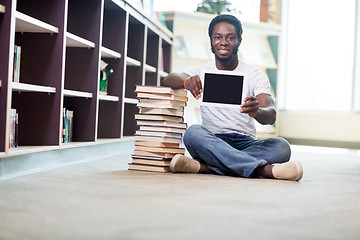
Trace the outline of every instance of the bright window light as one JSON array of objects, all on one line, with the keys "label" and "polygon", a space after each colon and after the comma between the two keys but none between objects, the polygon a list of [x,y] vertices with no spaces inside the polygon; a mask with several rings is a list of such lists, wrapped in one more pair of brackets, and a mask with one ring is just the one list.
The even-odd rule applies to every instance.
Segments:
[{"label": "bright window light", "polygon": [[302,0],[300,1],[288,1],[288,14],[286,70],[285,79],[286,84],[285,89],[285,97],[283,105],[286,110],[312,110],[335,111],[350,111],[352,106],[352,94],[354,47],[355,19],[355,12],[356,0],[345,1],[325,0]]}]

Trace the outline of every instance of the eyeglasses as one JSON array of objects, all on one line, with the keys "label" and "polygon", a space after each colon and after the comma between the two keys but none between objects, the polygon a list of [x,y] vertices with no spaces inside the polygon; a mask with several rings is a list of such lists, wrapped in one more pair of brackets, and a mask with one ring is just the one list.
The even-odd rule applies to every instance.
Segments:
[{"label": "eyeglasses", "polygon": [[221,41],[225,38],[226,41],[229,42],[235,42],[237,40],[236,36],[232,35],[224,36],[218,35],[214,35],[216,36],[212,36],[212,40],[216,42],[220,42]]}]

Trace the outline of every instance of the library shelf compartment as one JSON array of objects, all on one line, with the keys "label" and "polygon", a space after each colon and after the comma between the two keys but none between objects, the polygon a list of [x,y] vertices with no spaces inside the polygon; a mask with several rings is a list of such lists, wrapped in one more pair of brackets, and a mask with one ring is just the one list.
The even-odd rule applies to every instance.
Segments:
[{"label": "library shelf compartment", "polygon": [[52,94],[43,92],[13,91],[12,94],[11,108],[16,109],[19,117],[18,130],[18,146],[54,146],[59,145],[60,110],[59,106],[58,94]]},{"label": "library shelf compartment", "polygon": [[139,111],[137,105],[133,103],[126,103],[125,101],[124,107],[125,113],[127,113],[124,117],[124,122],[123,135],[126,136],[134,136],[135,133],[138,128],[137,123],[136,125],[135,114],[137,114]]},{"label": "library shelf compartment", "polygon": [[108,76],[107,89],[107,94],[105,95],[101,93],[98,96],[99,101],[98,106],[98,117],[96,142],[108,142],[116,141],[122,137],[121,125],[123,113],[122,112],[123,106],[124,72],[126,55],[125,50],[127,22],[128,16],[126,11],[114,1],[105,1],[104,6],[102,32],[101,60],[107,64],[107,70],[112,70],[113,72]]}]

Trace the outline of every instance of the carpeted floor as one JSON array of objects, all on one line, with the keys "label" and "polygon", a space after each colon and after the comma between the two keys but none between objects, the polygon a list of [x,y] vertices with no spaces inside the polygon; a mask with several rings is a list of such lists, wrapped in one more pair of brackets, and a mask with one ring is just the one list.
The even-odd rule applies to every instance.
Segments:
[{"label": "carpeted floor", "polygon": [[309,148],[293,146],[293,158],[302,161],[304,168],[304,178],[299,182],[259,179],[249,179],[209,175],[169,174],[127,171],[127,163],[130,159],[129,153],[116,156],[0,181],[0,239],[124,239],[291,239],[360,239],[360,152],[337,149]]}]

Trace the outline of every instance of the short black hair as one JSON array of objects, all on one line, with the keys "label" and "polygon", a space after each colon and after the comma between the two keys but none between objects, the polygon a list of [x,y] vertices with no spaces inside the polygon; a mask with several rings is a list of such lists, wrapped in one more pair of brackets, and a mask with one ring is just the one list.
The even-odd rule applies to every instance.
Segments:
[{"label": "short black hair", "polygon": [[212,19],[212,20],[209,25],[208,32],[210,39],[212,36],[213,30],[215,25],[221,22],[226,22],[235,26],[237,34],[240,40],[242,38],[243,28],[242,30],[242,25],[239,19],[236,17],[232,15],[226,14],[221,14],[223,15],[219,15]]}]

